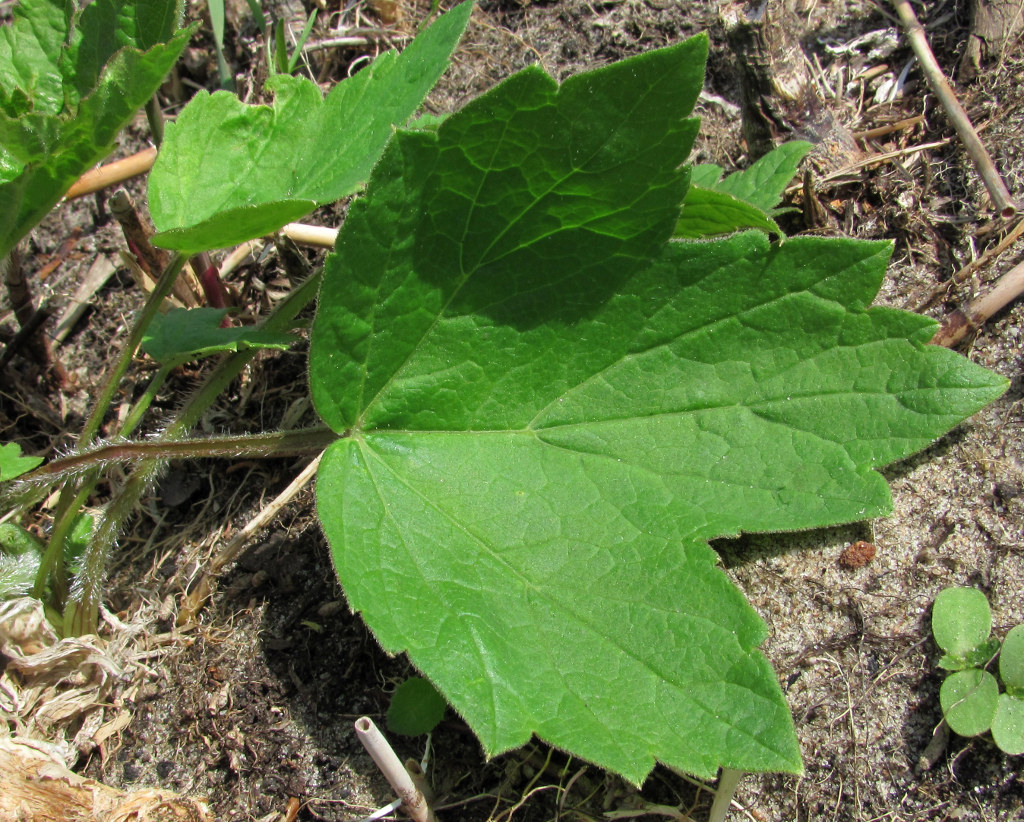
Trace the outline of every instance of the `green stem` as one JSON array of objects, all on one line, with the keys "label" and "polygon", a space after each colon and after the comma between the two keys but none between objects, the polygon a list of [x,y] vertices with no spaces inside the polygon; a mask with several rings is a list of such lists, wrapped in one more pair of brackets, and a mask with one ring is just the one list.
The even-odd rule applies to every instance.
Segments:
[{"label": "green stem", "polygon": [[739,782],[745,772],[722,767],[712,807],[709,816],[709,822],[724,822],[729,810]]},{"label": "green stem", "polygon": [[165,297],[170,293],[172,285],[185,264],[187,257],[183,254],[177,251],[162,273],[136,320],[118,360],[102,388],[92,412],[85,424],[79,438],[79,447],[88,446],[97,434],[123,377],[127,371],[147,329]]},{"label": "green stem", "polygon": [[[116,364],[107,377],[92,411],[83,428],[79,438],[79,447],[88,446],[94,439],[108,411],[121,380],[126,373],[148,327],[185,263],[187,257],[177,252],[161,275],[138,316]],[[42,597],[48,578],[53,580],[53,594],[57,601],[64,595],[66,584],[63,560],[66,540],[76,518],[99,478],[99,472],[93,471],[76,486],[73,480],[69,480],[62,489],[57,503],[53,529],[33,587],[33,595]],[[144,395],[145,406],[151,401],[155,391]],[[132,426],[139,421],[133,413]]]},{"label": "green stem", "polygon": [[51,599],[56,603],[62,602],[67,593],[66,569],[64,565],[64,546],[73,526],[75,518],[86,502],[98,479],[98,472],[91,472],[76,492],[70,480],[65,486],[58,501],[54,524],[47,544],[47,548],[40,562],[31,594],[35,598],[42,599],[46,590],[48,581],[52,581]]},{"label": "green stem", "polygon": [[173,370],[171,366],[164,365],[157,372],[150,381],[143,394],[137,401],[126,416],[119,432],[119,436],[126,438],[130,436],[137,427],[145,413]]},{"label": "green stem", "polygon": [[159,149],[162,143],[164,132],[164,118],[156,93],[147,102],[145,108],[147,118],[151,131],[152,138],[155,146]]},{"label": "green stem", "polygon": [[[156,477],[165,463],[164,459],[144,459],[134,470],[121,490],[108,506],[101,522],[92,536],[83,561],[83,573],[76,581],[73,598],[65,612],[65,626],[75,634],[95,627],[98,602],[108,555],[114,540],[145,491]],[[256,350],[244,350],[228,356],[217,366],[199,391],[191,397],[177,418],[164,432],[164,439],[174,439],[195,425],[205,412],[256,354]],[[291,327],[296,317],[316,296],[319,287],[320,273],[310,277],[286,298],[262,324],[261,328],[270,331],[283,331]]]},{"label": "green stem", "polygon": [[105,445],[50,462],[33,472],[32,479],[57,479],[74,475],[88,469],[100,468],[113,462],[233,457],[240,458],[267,458],[318,453],[340,436],[330,429],[320,426],[311,428],[287,431],[181,440],[123,441]]}]

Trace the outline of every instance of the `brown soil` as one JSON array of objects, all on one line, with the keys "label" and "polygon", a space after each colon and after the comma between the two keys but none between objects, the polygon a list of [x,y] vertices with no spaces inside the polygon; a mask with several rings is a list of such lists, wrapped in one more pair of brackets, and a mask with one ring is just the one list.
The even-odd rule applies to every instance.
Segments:
[{"label": "brown soil", "polygon": [[[1024,620],[1024,460],[1021,369],[1024,362],[1024,305],[1018,303],[986,324],[965,349],[970,358],[1012,379],[1008,394],[918,456],[887,469],[896,510],[884,520],[794,535],[753,536],[717,543],[729,573],[772,629],[766,648],[794,712],[806,766],[805,776],[751,775],[742,780],[732,818],[763,820],[1016,820],[1024,815],[1021,759],[1004,756],[987,740],[952,738],[929,770],[917,767],[939,721],[937,653],[928,630],[929,605],[940,588],[960,583],[980,587],[991,599],[998,635]],[[156,787],[207,798],[217,820],[284,820],[298,799],[298,820],[355,820],[391,800],[390,790],[356,740],[351,723],[364,714],[382,721],[393,687],[412,672],[404,658],[388,658],[345,605],[306,489],[225,575],[196,625],[175,628],[176,609],[211,555],[301,470],[301,461],[209,462],[175,466],[144,501],[112,569],[105,637],[134,634],[123,646],[123,677],[105,692],[107,717],[125,711],[131,721],[97,747],[85,745],[75,769],[116,788]],[[827,233],[894,241],[894,260],[879,303],[915,310],[932,288],[1004,237],[970,161],[914,70],[902,95],[877,105],[872,96],[905,66],[911,55],[881,3],[796,1],[802,46],[836,94],[829,105],[854,133],[923,113],[924,122],[861,145],[870,152],[907,151],[890,161],[817,182]],[[712,45],[698,159],[738,168],[749,162],[739,133],[737,71],[712,0],[684,3],[656,0],[521,2],[481,2],[451,70],[429,102],[432,109],[447,111],[536,60],[557,78],[708,31]],[[598,819],[662,806],[705,819],[711,795],[684,778],[658,767],[642,790],[537,742],[487,762],[469,728],[451,714],[433,736],[430,767],[442,820]],[[57,389],[32,361],[16,358],[2,377],[0,440],[46,456],[69,445],[140,296],[132,280],[121,270],[92,301],[92,310],[57,353],[72,381]],[[1011,47],[1003,60],[957,90],[1014,193],[1024,192],[1024,57]],[[277,427],[290,407],[300,412],[306,379],[302,345],[289,352],[261,357],[206,418],[207,432]],[[76,227],[82,232],[67,261],[35,291],[61,305],[99,253],[115,259],[123,241],[96,202],[87,199],[57,209],[24,246],[25,270],[36,272]],[[931,4],[932,41],[940,62],[951,75],[968,38],[966,9],[951,2]],[[228,55],[241,76],[253,77],[258,60],[246,3],[229,4]],[[928,310],[939,319],[1017,262],[1024,247],[1017,243]],[[256,309],[267,288],[284,287],[292,274],[275,257],[237,273],[234,284]],[[199,34],[187,61],[186,80],[212,89],[217,75],[209,34]],[[196,376],[183,373],[161,393],[156,413],[170,415]],[[339,79],[359,52],[346,52],[314,67],[324,80]],[[893,69],[866,84],[856,81],[856,70],[885,62]],[[143,120],[123,137],[122,154],[145,144]],[[376,22],[369,5],[347,9],[342,23]],[[848,547],[861,540],[875,545],[873,556],[850,563]],[[422,740],[398,739],[400,756],[422,756]],[[421,19],[426,4],[404,1],[407,22]],[[868,32],[880,33],[870,44],[840,49]],[[11,316],[2,320],[5,340],[16,330]],[[290,14],[300,28],[305,13],[296,5]]]}]

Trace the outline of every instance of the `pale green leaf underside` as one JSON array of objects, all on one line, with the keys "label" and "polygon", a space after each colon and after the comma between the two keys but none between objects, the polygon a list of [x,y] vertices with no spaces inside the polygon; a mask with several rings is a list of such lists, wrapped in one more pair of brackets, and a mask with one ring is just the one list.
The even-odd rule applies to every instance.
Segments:
[{"label": "pale green leaf underside", "polygon": [[687,115],[701,85],[703,38],[567,80],[560,89],[538,69],[525,70],[447,120],[435,134],[400,132],[375,171],[365,198],[354,204],[327,266],[311,343],[311,386],[318,411],[344,438],[330,447],[319,470],[318,506],[342,585],[386,649],[407,652],[477,732],[490,754],[521,744],[533,734],[640,782],[656,760],[708,777],[721,765],[742,770],[800,770],[793,726],[773,673],[758,649],[766,629],[719,569],[705,540],[742,531],[804,528],[877,515],[890,504],[886,482],[872,469],[917,450],[1002,391],[1005,383],[949,351],[925,346],[935,323],[910,314],[866,307],[882,282],[887,245],[796,239],[774,248],[761,233],[746,233],[718,242],[668,243],[685,191],[686,173],[677,171],[694,137]]},{"label": "pale green leaf underside", "polygon": [[[471,3],[467,2],[439,18],[400,54],[388,52],[375,59],[374,64],[338,85],[324,98],[316,84],[304,78],[276,74],[266,85],[275,92],[274,106],[249,106],[227,92],[197,95],[166,130],[165,141],[149,179],[149,203],[159,245],[193,251],[231,245],[277,230],[321,204],[332,202],[350,194],[364,183],[396,126],[408,121],[444,70],[470,15]],[[245,210],[260,220],[239,224],[224,214]],[[283,206],[258,208],[270,203]]]},{"label": "pale green leaf underside", "polygon": [[781,235],[781,231],[773,219],[759,209],[728,194],[691,185],[686,194],[674,237],[681,239],[696,239],[728,234],[742,229],[757,229],[770,234]]}]

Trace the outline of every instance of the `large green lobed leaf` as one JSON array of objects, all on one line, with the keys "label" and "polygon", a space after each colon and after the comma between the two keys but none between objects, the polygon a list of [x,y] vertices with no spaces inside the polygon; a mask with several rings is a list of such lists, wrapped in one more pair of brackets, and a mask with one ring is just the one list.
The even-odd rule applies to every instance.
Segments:
[{"label": "large green lobed leaf", "polygon": [[[62,197],[75,180],[113,150],[117,136],[157,89],[189,41],[193,29],[176,31],[180,0],[100,0],[83,8],[72,20],[70,5],[52,0],[28,0],[17,7],[13,25],[0,28],[0,257],[5,256]],[[167,41],[151,44],[155,36],[167,35]]]},{"label": "large green lobed leaf", "polygon": [[335,201],[356,191],[365,181],[396,127],[409,120],[443,72],[469,18],[473,3],[466,2],[436,20],[399,55],[390,51],[375,59],[371,66],[334,87],[325,100],[315,82],[302,78],[276,74],[266,82],[275,95],[274,106],[247,106],[227,91],[197,95],[166,130],[165,140],[149,179],[149,206],[159,233],[154,242],[165,247],[193,251],[228,246],[272,232],[312,211],[318,205]]},{"label": "large green lobed leaf", "polygon": [[720,569],[706,540],[745,531],[805,528],[879,515],[891,504],[885,480],[872,469],[916,451],[1004,390],[1006,383],[951,352],[926,345],[935,323],[914,315],[868,306],[881,283],[890,249],[884,244],[798,238],[774,247],[757,231],[715,242],[669,243],[687,187],[686,159],[696,128],[688,116],[701,85],[707,40],[699,38],[570,79],[559,87],[538,68],[526,69],[448,119],[435,134],[398,132],[350,214],[327,265],[311,345],[311,388],[318,412],[343,437],[326,451],[318,476],[318,506],[342,586],[386,649],[407,654],[471,724],[489,754],[525,743],[532,734],[640,782],[657,760],[705,777],[721,766],[748,771],[800,771],[800,753],[783,694],[759,649],[767,629]]}]

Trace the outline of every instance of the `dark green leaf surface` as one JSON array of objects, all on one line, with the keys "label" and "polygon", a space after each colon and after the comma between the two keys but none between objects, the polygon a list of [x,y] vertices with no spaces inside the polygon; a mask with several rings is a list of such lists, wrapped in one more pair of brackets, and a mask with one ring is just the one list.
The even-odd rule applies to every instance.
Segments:
[{"label": "dark green leaf surface", "polygon": [[[227,246],[271,232],[311,211],[318,204],[332,202],[354,192],[366,180],[397,125],[407,122],[445,69],[471,13],[471,3],[465,3],[438,19],[400,54],[385,52],[368,68],[336,86],[325,99],[313,81],[279,74],[266,82],[275,95],[274,106],[248,106],[227,92],[197,95],[166,130],[165,141],[149,179],[150,209],[161,246],[192,251]],[[242,226],[231,215],[266,204],[278,204],[276,208],[251,209],[248,215],[260,218]]]},{"label": "dark green leaf surface", "polygon": [[399,685],[393,695],[386,716],[388,729],[392,732],[410,736],[416,736],[430,733],[444,717],[446,704],[443,698],[429,681],[419,677],[411,677]]},{"label": "dark green leaf surface", "polygon": [[219,325],[228,313],[227,309],[195,308],[191,309],[174,309],[166,314],[157,314],[148,327],[141,346],[142,351],[165,365],[175,365],[219,353],[237,351],[245,349],[286,349],[296,340],[291,334],[277,333],[252,326],[223,328]]},{"label": "dark green leaf surface", "polygon": [[699,38],[556,84],[539,69],[527,69],[449,118],[436,134],[399,132],[373,174],[366,197],[354,204],[327,266],[311,346],[311,387],[318,412],[343,438],[329,448],[319,469],[318,506],[342,585],[386,649],[406,652],[472,726],[490,754],[525,743],[532,734],[640,782],[657,760],[705,777],[718,769],[800,771],[799,749],[782,693],[759,648],[767,629],[716,565],[707,539],[742,531],[805,528],[878,515],[890,506],[886,481],[872,469],[912,453],[1003,391],[1006,383],[948,351],[927,346],[935,325],[927,318],[868,306],[881,283],[889,251],[886,245],[806,239],[775,247],[755,231],[717,242],[668,244],[686,188],[684,161],[695,132],[688,115],[700,87],[706,41]]},{"label": "dark green leaf surface", "polygon": [[[130,11],[137,9],[142,18],[156,14],[162,8],[178,9],[177,0],[113,3],[103,0],[94,13],[89,5],[81,14],[88,24],[91,14],[99,15],[104,24],[128,26],[105,31],[101,46],[85,45],[76,29],[66,52],[49,54],[50,72],[45,80],[13,93],[0,108],[0,257],[6,254],[56,204],[72,183],[83,173],[110,153],[119,132],[156,90],[188,42],[192,29],[179,31],[166,42],[143,51],[132,45],[133,37],[143,37]],[[48,50],[58,38],[50,34],[57,24],[57,4],[31,0],[32,11],[51,11],[33,31],[45,29],[48,36],[37,38]],[[0,76],[22,78],[28,71],[19,57],[11,57],[20,74],[0,67]],[[0,37],[0,52],[5,42],[10,45],[17,32]],[[42,70],[34,61],[30,70]],[[0,29],[2,35],[15,26]],[[66,26],[59,42],[68,35]],[[56,98],[53,83],[60,87]]]}]

